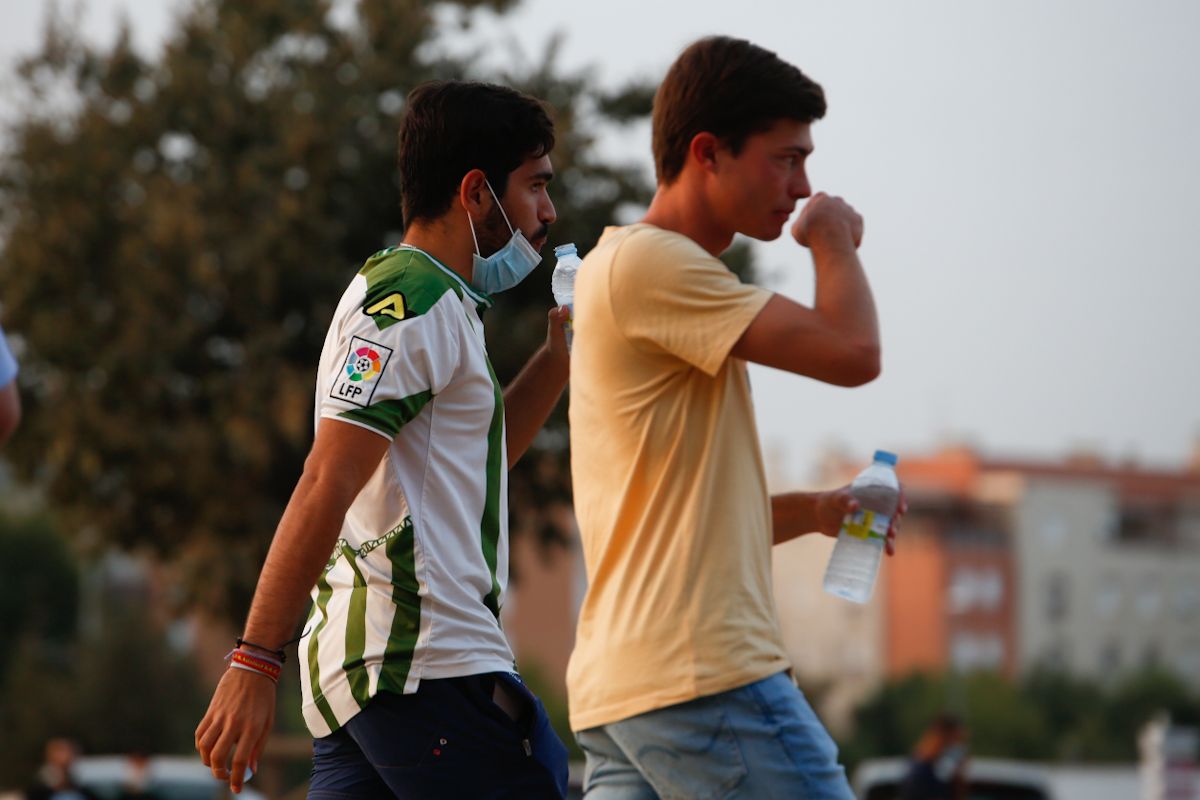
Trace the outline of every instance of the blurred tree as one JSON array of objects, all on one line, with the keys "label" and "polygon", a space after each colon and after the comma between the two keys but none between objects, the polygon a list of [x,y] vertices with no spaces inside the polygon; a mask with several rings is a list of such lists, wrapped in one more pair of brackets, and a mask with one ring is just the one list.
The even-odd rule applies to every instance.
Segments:
[{"label": "blurred tree", "polygon": [[[62,15],[51,18],[40,51],[20,64],[19,83],[27,101],[8,129],[9,148],[0,161],[0,263],[6,329],[23,335],[23,392],[28,404],[26,427],[7,452],[24,478],[38,483],[84,549],[146,548],[188,566],[186,599],[238,618],[245,612],[263,555],[311,441],[313,374],[332,309],[355,269],[373,252],[398,240],[402,229],[394,161],[394,138],[407,91],[426,78],[481,77],[475,55],[449,56],[438,43],[440,10],[458,8],[469,26],[472,8],[506,11],[511,0],[360,0],[349,23],[330,15],[330,0],[197,0],[179,19],[160,56],[148,61],[133,50],[127,27],[110,48],[92,46]],[[604,94],[583,75],[559,75],[552,42],[541,63],[501,78],[550,101],[560,131],[553,194],[560,216],[551,241],[575,241],[586,251],[623,206],[648,200],[648,182],[637,168],[603,163],[591,154],[600,125],[644,117],[650,95],[645,86]],[[492,357],[502,380],[510,379],[544,335],[550,268],[545,266],[500,302],[488,321]],[[514,474],[514,513],[533,516],[513,529],[561,539],[561,529],[538,521],[538,507],[569,498],[562,416]],[[732,257],[745,270],[745,251]]]},{"label": "blurred tree", "polygon": [[144,608],[113,608],[103,637],[72,641],[66,646],[51,646],[30,636],[17,641],[11,669],[0,687],[0,726],[5,732],[5,747],[0,748],[0,787],[28,785],[41,761],[43,744],[52,737],[73,738],[89,753],[183,753],[192,751],[194,727],[207,704],[207,690],[200,685],[191,661],[172,651],[158,627],[148,619]]},{"label": "blurred tree", "polygon": [[[14,520],[0,516],[0,608],[0,642],[38,641],[46,648],[63,647],[75,637],[79,599],[79,582],[78,569],[65,543],[45,517]],[[16,654],[16,647],[0,647],[0,685],[3,685],[10,663]]]},{"label": "blurred tree", "polygon": [[854,764],[865,758],[908,754],[925,726],[939,713],[949,711],[964,719],[970,732],[970,749],[976,755],[1038,760],[1066,760],[1082,762],[1128,762],[1137,760],[1137,733],[1158,712],[1167,711],[1175,721],[1190,725],[1200,722],[1200,697],[1173,675],[1155,670],[1138,671],[1108,686],[1079,677],[1052,671],[1036,670],[1015,683],[992,674],[977,673],[964,676],[916,674],[885,683],[855,711],[855,731],[843,750],[847,763]]}]

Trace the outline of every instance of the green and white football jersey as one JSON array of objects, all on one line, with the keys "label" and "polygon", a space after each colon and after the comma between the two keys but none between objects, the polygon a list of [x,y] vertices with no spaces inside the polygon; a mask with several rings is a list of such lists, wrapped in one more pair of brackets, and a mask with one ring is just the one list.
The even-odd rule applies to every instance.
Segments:
[{"label": "green and white football jersey", "polygon": [[421,680],[513,669],[513,656],[498,620],[508,572],[507,458],[502,394],[486,353],[480,311],[491,303],[448,268],[418,249],[403,246],[376,253],[354,278],[338,305],[323,348],[316,387],[316,425],[332,419],[366,428],[391,440],[386,455],[348,510],[336,548],[312,592],[314,605],[306,626],[310,633],[300,644],[304,716],[314,737],[330,734],[357,713],[378,690],[413,693]]}]

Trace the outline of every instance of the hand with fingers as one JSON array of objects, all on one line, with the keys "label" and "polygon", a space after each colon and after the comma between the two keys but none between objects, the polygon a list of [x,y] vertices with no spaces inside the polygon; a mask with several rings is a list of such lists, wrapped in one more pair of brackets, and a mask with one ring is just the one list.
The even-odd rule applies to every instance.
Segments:
[{"label": "hand with fingers", "polygon": [[276,683],[265,675],[250,671],[230,668],[221,678],[207,712],[195,731],[195,744],[203,762],[218,780],[228,781],[232,793],[239,794],[247,775],[247,767],[254,771],[273,725],[276,701]]},{"label": "hand with fingers", "polygon": [[[816,509],[819,533],[834,538],[838,536],[844,517],[859,510],[859,501],[851,494],[849,485],[838,489],[822,493],[818,498]],[[902,484],[897,509],[891,520],[886,537],[885,548],[889,556],[895,555],[895,540],[900,528],[901,519],[908,510],[908,505]]]},{"label": "hand with fingers", "polygon": [[856,249],[861,244],[864,227],[863,218],[852,206],[840,197],[818,192],[810,198],[793,224],[791,233],[795,241],[805,247],[838,246]]},{"label": "hand with fingers", "polygon": [[548,325],[546,345],[551,354],[558,360],[569,365],[569,350],[566,337],[566,326],[570,319],[570,309],[566,306],[559,306],[548,311]]}]

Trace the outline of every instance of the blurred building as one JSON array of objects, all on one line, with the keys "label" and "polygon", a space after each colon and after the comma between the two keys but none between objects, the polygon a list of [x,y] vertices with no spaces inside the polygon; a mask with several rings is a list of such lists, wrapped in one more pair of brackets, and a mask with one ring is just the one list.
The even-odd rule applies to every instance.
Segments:
[{"label": "blurred building", "polygon": [[[833,714],[851,705],[878,680],[918,670],[987,669],[1013,676],[1041,664],[1103,681],[1152,665],[1172,670],[1196,688],[1200,683],[1200,470],[1160,471],[1078,457],[1057,463],[990,459],[966,448],[953,448],[925,457],[902,457],[898,468],[911,505],[896,556],[885,564],[873,600],[864,607],[821,596],[820,582],[830,542],[803,541],[780,552],[775,574],[781,610],[797,669],[810,681],[836,681],[849,696],[834,704]],[[830,486],[848,481],[861,466],[834,459],[823,468]]]}]

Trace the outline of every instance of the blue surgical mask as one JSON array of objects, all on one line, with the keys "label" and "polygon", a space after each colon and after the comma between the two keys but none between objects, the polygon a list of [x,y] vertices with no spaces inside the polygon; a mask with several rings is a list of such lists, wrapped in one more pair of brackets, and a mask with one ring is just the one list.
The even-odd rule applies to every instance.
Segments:
[{"label": "blue surgical mask", "polygon": [[514,230],[491,186],[485,179],[485,183],[512,234],[510,241],[487,258],[481,258],[472,220],[467,214],[475,247],[471,285],[478,290],[490,295],[510,289],[522,281],[541,262],[541,257],[519,229]]}]

